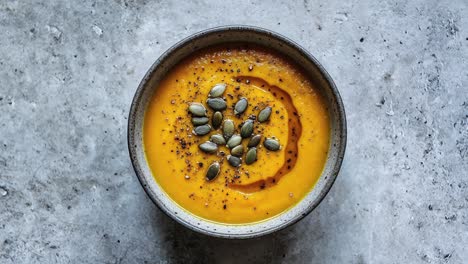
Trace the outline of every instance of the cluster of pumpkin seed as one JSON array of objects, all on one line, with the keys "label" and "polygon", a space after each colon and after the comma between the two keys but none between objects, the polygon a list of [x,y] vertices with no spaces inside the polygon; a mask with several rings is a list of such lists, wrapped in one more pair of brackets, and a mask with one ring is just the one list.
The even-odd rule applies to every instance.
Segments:
[{"label": "cluster of pumpkin seed", "polygon": [[[254,120],[250,118],[243,122],[240,130],[240,134],[235,134],[235,125],[233,121],[229,119],[223,120],[223,116],[222,111],[227,110],[227,103],[222,97],[226,89],[226,85],[222,83],[215,85],[210,91],[206,103],[214,112],[211,119],[211,127],[209,124],[209,119],[207,116],[207,111],[204,105],[200,103],[191,103],[188,109],[192,116],[192,123],[194,126],[193,133],[198,136],[202,136],[208,134],[212,129],[217,130],[222,126],[222,134],[215,134],[211,135],[210,140],[199,145],[199,149],[204,152],[212,154],[217,152],[220,145],[226,145],[230,150],[230,155],[227,156],[228,163],[233,167],[239,167],[242,163],[242,156],[244,153],[244,146],[241,144],[243,139],[250,139],[247,145],[248,149],[245,155],[245,162],[248,166],[257,160],[257,147],[263,136],[259,134],[253,135],[254,125]],[[245,112],[248,106],[248,100],[242,96],[237,102],[234,107],[234,114],[238,116]],[[215,161],[208,168],[206,178],[209,181],[217,177],[220,171],[220,166],[219,162]],[[272,110],[269,105],[259,112],[258,117],[254,117],[258,122],[262,123],[269,120]],[[268,138],[264,140],[263,144],[269,151],[277,151],[281,148],[279,142],[273,138]]]}]

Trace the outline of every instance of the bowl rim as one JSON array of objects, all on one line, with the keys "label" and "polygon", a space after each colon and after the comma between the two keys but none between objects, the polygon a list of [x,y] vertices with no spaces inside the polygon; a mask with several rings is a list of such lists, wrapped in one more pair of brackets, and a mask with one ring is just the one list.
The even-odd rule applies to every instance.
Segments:
[{"label": "bowl rim", "polygon": [[[295,224],[313,211],[323,200],[329,192],[335,181],[341,168],[345,153],[347,142],[347,124],[345,110],[340,94],[333,80],[329,74],[317,59],[307,50],[292,40],[282,35],[271,30],[255,26],[247,25],[225,25],[210,28],[197,32],[186,37],[177,42],[160,55],[148,70],[140,82],[132,100],[128,116],[127,129],[127,145],[132,166],[139,181],[145,192],[156,206],[169,217],[189,229],[198,233],[218,238],[239,239],[247,239],[260,237],[279,231]],[[192,41],[205,36],[206,35],[222,33],[233,30],[240,31],[249,31],[265,35],[283,42],[301,54],[305,59],[310,61],[319,71],[328,85],[335,100],[340,127],[339,128],[341,141],[337,148],[336,161],[327,180],[317,198],[310,205],[305,208],[303,213],[295,216],[288,221],[279,225],[272,226],[271,228],[260,230],[254,233],[244,234],[223,234],[204,229],[188,223],[175,216],[173,212],[167,209],[153,194],[150,190],[150,186],[146,182],[145,176],[140,174],[140,166],[138,161],[135,157],[137,148],[134,146],[135,138],[133,137],[132,126],[135,122],[134,118],[137,110],[138,101],[147,83],[160,64],[170,57],[172,53],[183,47]],[[202,221],[211,221],[209,220],[198,217]]]}]

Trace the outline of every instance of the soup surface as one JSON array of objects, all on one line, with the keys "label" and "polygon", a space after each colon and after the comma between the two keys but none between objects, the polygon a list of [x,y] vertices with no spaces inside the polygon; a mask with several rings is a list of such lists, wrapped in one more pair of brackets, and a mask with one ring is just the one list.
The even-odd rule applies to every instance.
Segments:
[{"label": "soup surface", "polygon": [[[227,224],[241,224],[257,222],[280,214],[301,200],[314,186],[321,174],[327,157],[330,130],[328,113],[323,100],[310,81],[295,64],[287,58],[268,49],[248,44],[234,44],[211,47],[197,52],[176,65],[158,85],[146,111],[144,125],[144,142],[146,157],[155,179],[171,199],[184,209],[202,218]],[[256,161],[246,165],[249,138],[245,138],[241,144],[244,150],[239,167],[233,167],[226,159],[232,152],[226,145],[219,145],[214,153],[207,153],[201,150],[199,145],[209,140],[212,135],[218,134],[223,135],[224,124],[216,130],[211,123],[214,112],[207,103],[211,89],[218,84],[225,85],[225,90],[221,97],[227,104],[227,108],[221,111],[224,120],[232,120],[235,124],[235,134],[240,134],[242,125],[250,118],[253,122],[253,135],[261,134],[261,141],[256,147]],[[189,106],[194,103],[201,103],[206,109],[211,129],[208,134],[201,136],[195,134]],[[219,174],[212,180],[206,179],[208,168],[216,161],[220,167]],[[236,115],[234,111],[236,103],[242,98],[246,98],[248,105],[244,113]],[[268,150],[263,143],[269,137],[280,143],[280,149],[276,151]],[[267,122],[258,122],[259,111],[271,106],[271,114]]]}]

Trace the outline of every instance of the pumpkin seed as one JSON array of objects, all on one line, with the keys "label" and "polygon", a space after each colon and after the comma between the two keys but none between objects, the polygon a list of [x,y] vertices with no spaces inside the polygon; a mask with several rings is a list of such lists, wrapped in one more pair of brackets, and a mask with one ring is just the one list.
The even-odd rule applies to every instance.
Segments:
[{"label": "pumpkin seed", "polygon": [[259,115],[258,116],[258,120],[261,124],[262,123],[268,120],[271,114],[272,110],[273,109],[269,106],[260,111]]},{"label": "pumpkin seed", "polygon": [[194,134],[200,136],[208,134],[211,130],[211,127],[208,125],[200,125],[202,126],[197,126],[193,131]]},{"label": "pumpkin seed", "polygon": [[216,111],[221,111],[226,109],[227,107],[227,105],[225,101],[221,98],[211,98],[207,100],[207,103],[209,107]]},{"label": "pumpkin seed", "polygon": [[276,139],[268,138],[267,137],[263,143],[265,147],[269,150],[274,151],[278,151],[280,149],[280,145],[278,141]]},{"label": "pumpkin seed", "polygon": [[220,84],[217,84],[210,90],[209,97],[215,98],[213,97],[218,97],[222,96],[226,88],[226,84],[222,83],[218,83]]},{"label": "pumpkin seed", "polygon": [[255,147],[260,143],[262,135],[258,134],[250,138],[250,140],[247,146],[250,148],[253,147]]},{"label": "pumpkin seed", "polygon": [[214,113],[212,119],[212,124],[214,129],[218,129],[220,126],[222,122],[223,116],[221,112],[218,111]]},{"label": "pumpkin seed", "polygon": [[231,149],[231,153],[232,155],[237,157],[241,157],[244,151],[244,150],[242,145],[239,145]]},{"label": "pumpkin seed", "polygon": [[213,162],[209,167],[206,174],[206,180],[210,181],[214,179],[219,175],[220,169],[220,164],[217,162]]},{"label": "pumpkin seed", "polygon": [[245,163],[249,165],[253,163],[257,160],[257,151],[255,147],[251,148],[247,151],[245,159]]},{"label": "pumpkin seed", "polygon": [[242,138],[241,136],[237,135],[233,135],[227,142],[227,147],[231,149],[241,144]]},{"label": "pumpkin seed", "polygon": [[198,126],[207,124],[209,120],[208,117],[194,117],[190,120],[192,121],[193,125]]},{"label": "pumpkin seed", "polygon": [[215,134],[210,137],[210,141],[218,145],[225,145],[226,143],[226,141],[222,135],[218,134]]},{"label": "pumpkin seed", "polygon": [[228,139],[234,134],[235,128],[234,122],[231,120],[228,119],[224,121],[223,126],[223,136],[226,138],[224,139]]},{"label": "pumpkin seed", "polygon": [[202,117],[206,116],[206,108],[200,103],[191,103],[188,109],[192,114],[193,116]]},{"label": "pumpkin seed", "polygon": [[205,142],[199,145],[199,149],[206,153],[215,153],[218,149],[217,145],[215,143],[208,141]]},{"label": "pumpkin seed", "polygon": [[235,114],[238,115],[242,114],[247,109],[248,103],[247,99],[243,97],[235,104],[234,111]]},{"label": "pumpkin seed", "polygon": [[228,155],[227,158],[228,163],[232,166],[235,167],[239,167],[241,164],[242,160],[238,157],[230,155]]},{"label": "pumpkin seed", "polygon": [[241,128],[241,133],[240,133],[243,138],[246,138],[251,136],[253,132],[254,124],[254,122],[252,120],[248,119],[249,120],[245,121]]}]

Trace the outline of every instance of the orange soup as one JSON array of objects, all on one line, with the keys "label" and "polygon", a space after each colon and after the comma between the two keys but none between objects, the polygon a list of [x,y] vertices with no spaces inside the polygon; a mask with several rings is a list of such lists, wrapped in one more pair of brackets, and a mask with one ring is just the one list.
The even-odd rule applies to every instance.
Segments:
[{"label": "orange soup", "polygon": [[325,164],[329,147],[330,128],[328,112],[321,96],[298,66],[287,58],[268,49],[248,44],[233,44],[211,47],[197,52],[176,65],[159,84],[145,114],[144,129],[144,143],[146,158],[156,181],[173,201],[192,214],[205,219],[226,224],[243,224],[256,222],[273,217],[287,210],[303,198],[314,186],[321,174]]}]

